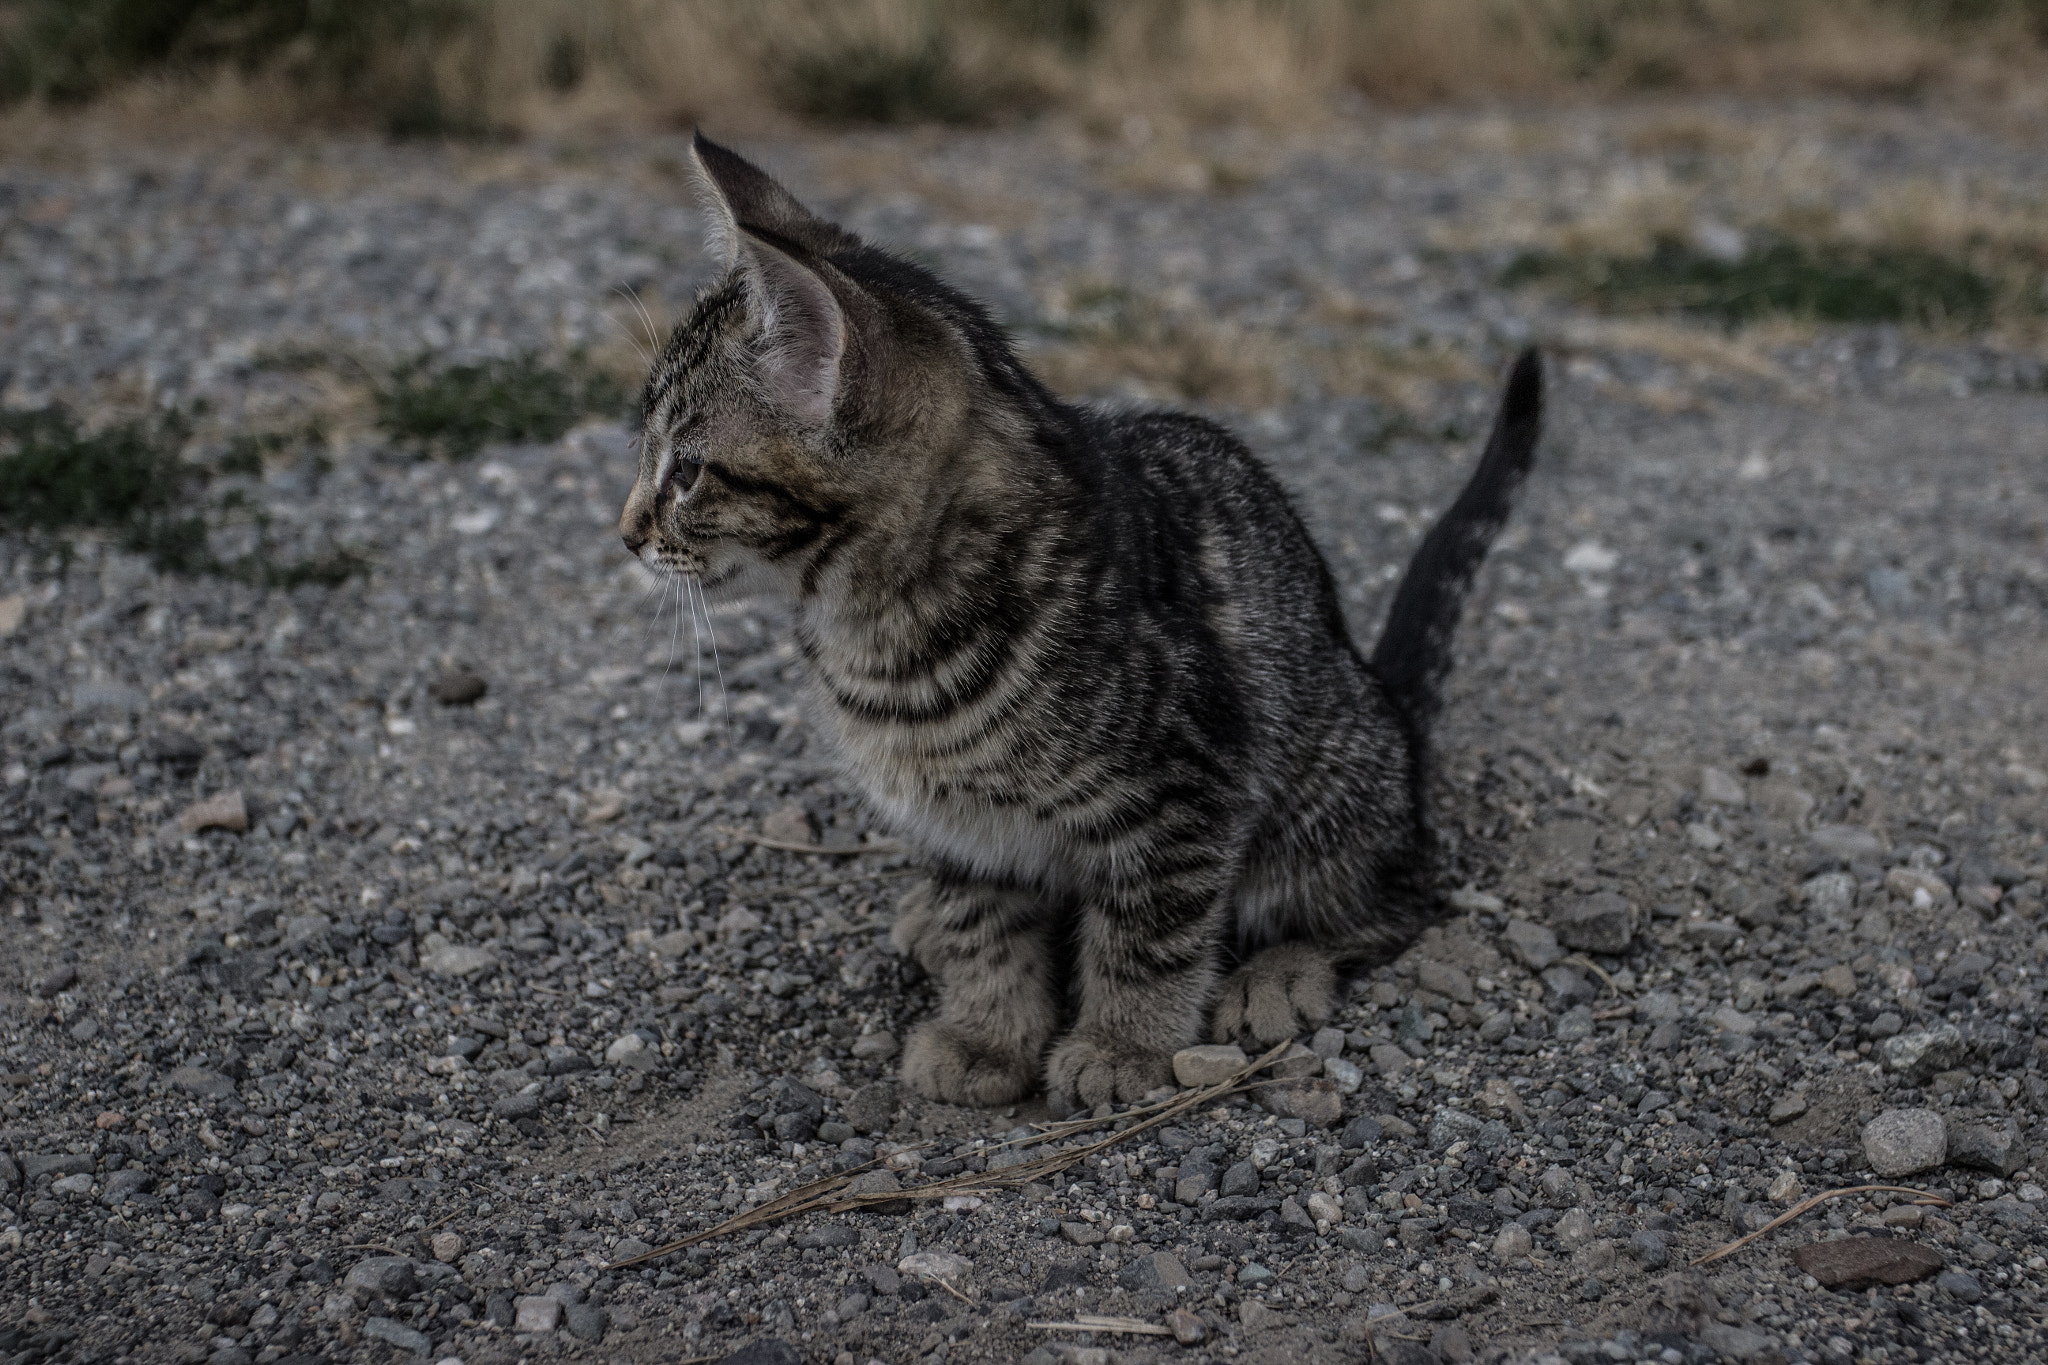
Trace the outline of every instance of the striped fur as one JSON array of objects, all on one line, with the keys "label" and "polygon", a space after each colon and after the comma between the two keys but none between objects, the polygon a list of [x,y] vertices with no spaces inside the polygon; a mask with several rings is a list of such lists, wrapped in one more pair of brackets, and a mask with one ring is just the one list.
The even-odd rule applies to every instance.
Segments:
[{"label": "striped fur", "polygon": [[1172,1052],[1208,1035],[1275,1042],[1327,1017],[1338,969],[1399,950],[1425,922],[1428,837],[1419,802],[1426,730],[1462,597],[1534,451],[1541,383],[1534,355],[1523,358],[1474,486],[1424,544],[1371,666],[1349,641],[1329,573],[1277,483],[1231,434],[1192,415],[1113,415],[1059,403],[1023,368],[985,312],[929,275],[812,216],[748,162],[699,138],[698,167],[715,243],[731,268],[673,335],[647,386],[640,476],[620,522],[628,548],[648,563],[716,585],[750,575],[788,594],[815,717],[882,818],[924,852],[932,875],[904,904],[894,935],[940,982],[940,1012],[909,1037],[903,1075],[927,1096],[979,1106],[1012,1102],[1044,1082],[1056,1101],[1089,1105],[1136,1098],[1169,1080]]}]

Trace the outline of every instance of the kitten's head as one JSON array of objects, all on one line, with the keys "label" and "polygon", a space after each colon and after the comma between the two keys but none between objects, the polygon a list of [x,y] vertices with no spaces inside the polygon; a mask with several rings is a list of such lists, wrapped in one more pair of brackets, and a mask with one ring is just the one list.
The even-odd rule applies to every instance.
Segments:
[{"label": "kitten's head", "polygon": [[861,528],[887,524],[918,498],[927,465],[969,421],[979,374],[1016,365],[986,315],[922,270],[888,256],[811,213],[761,170],[700,135],[693,141],[693,167],[711,248],[728,269],[671,336],[644,392],[640,468],[619,525],[626,547],[644,563],[716,585],[764,565],[796,583],[821,550]]}]

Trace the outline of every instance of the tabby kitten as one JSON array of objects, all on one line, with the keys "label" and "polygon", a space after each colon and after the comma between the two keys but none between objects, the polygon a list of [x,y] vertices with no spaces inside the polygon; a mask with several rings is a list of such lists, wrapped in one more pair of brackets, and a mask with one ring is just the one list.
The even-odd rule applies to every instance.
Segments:
[{"label": "tabby kitten", "polygon": [[812,215],[771,177],[700,135],[693,156],[713,251],[727,268],[669,340],[646,386],[640,470],[620,523],[626,548],[648,565],[715,587],[750,577],[789,596],[815,714],[871,803],[931,864],[894,926],[895,942],[937,978],[940,1010],[908,1037],[902,1075],[925,1096],[965,1105],[1000,1106],[1045,1086],[1064,1105],[1134,1100],[1172,1079],[1170,1057],[1205,1034],[1271,1044],[1327,1019],[1339,968],[1396,953],[1428,919],[1424,746],[1464,595],[1534,456],[1542,383],[1534,352],[1517,361],[1479,471],[1415,555],[1369,662],[1349,639],[1331,576],[1277,482],[1232,434],[1193,415],[1107,413],[1060,402],[1024,368],[987,312],[931,275]]}]

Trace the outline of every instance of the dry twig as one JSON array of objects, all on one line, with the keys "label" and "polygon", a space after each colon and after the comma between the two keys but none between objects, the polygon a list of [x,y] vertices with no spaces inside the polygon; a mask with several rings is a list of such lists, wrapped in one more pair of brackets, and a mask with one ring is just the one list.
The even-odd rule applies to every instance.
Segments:
[{"label": "dry twig", "polygon": [[1951,1203],[1925,1191],[1879,1184],[1872,1184],[1834,1190],[1811,1196],[1755,1231],[1733,1241],[1694,1261],[1693,1266],[1705,1265],[1729,1255],[1751,1242],[1803,1215],[1828,1200],[1847,1195],[1882,1192],[1912,1195],[1916,1204],[1937,1207],[1951,1207]]},{"label": "dry twig", "polygon": [[865,854],[888,855],[906,852],[904,845],[892,840],[882,840],[849,847],[837,848],[778,839],[731,826],[715,826],[717,832],[774,850],[817,855],[842,856]]},{"label": "dry twig", "polygon": [[[907,1200],[928,1201],[961,1194],[984,1194],[1045,1180],[1175,1117],[1250,1086],[1249,1077],[1278,1059],[1292,1042],[1280,1044],[1213,1085],[1128,1111],[1118,1118],[1139,1120],[1103,1139],[1071,1150],[1051,1153],[995,1171],[959,1175],[894,1191],[848,1192],[855,1177],[874,1162],[815,1181],[724,1222],[608,1267],[614,1270],[652,1261],[699,1243],[814,1212],[841,1213]],[[1069,1134],[1101,1127],[1106,1120],[1084,1119],[1046,1125],[1038,1136],[1017,1141],[1056,1141]]]},{"label": "dry twig", "polygon": [[1026,1327],[1038,1329],[1083,1331],[1155,1336],[1172,1336],[1171,1328],[1135,1318],[1087,1314],[1078,1314],[1072,1322],[1028,1322]]}]

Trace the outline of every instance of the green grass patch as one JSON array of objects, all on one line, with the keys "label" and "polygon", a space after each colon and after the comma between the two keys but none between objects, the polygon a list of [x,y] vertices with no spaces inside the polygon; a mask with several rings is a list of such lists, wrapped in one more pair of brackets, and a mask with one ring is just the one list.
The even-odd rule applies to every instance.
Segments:
[{"label": "green grass patch", "polygon": [[391,440],[420,454],[456,460],[469,458],[488,445],[554,442],[585,417],[628,413],[631,399],[623,383],[577,354],[558,366],[531,354],[502,360],[437,367],[422,359],[399,366],[375,391],[377,425]]},{"label": "green grass patch", "polygon": [[1504,285],[1553,284],[1587,304],[1615,313],[1672,313],[1709,318],[1732,326],[1772,316],[1847,323],[1899,322],[1942,328],[1985,326],[1993,320],[2002,298],[1999,281],[1966,263],[1925,249],[1813,243],[1775,236],[1757,241],[1736,259],[1708,255],[1677,239],[1661,239],[1647,256],[1625,257],[1526,252],[1509,265],[1500,279]]},{"label": "green grass patch", "polygon": [[[265,455],[286,447],[295,438],[282,436],[236,436],[213,469],[183,457],[193,429],[187,415],[175,412],[117,424],[96,432],[86,432],[66,408],[56,406],[32,410],[0,410],[0,529],[17,533],[64,561],[71,555],[70,533],[85,529],[107,532],[121,548],[144,555],[162,572],[223,577],[268,587],[289,587],[311,582],[333,585],[368,571],[368,560],[357,551],[337,548],[309,558],[283,559],[269,534],[269,517],[238,487],[209,504],[207,487],[215,474],[260,474]],[[254,548],[231,558],[218,557],[210,547],[212,529],[233,519],[256,524]]]}]

